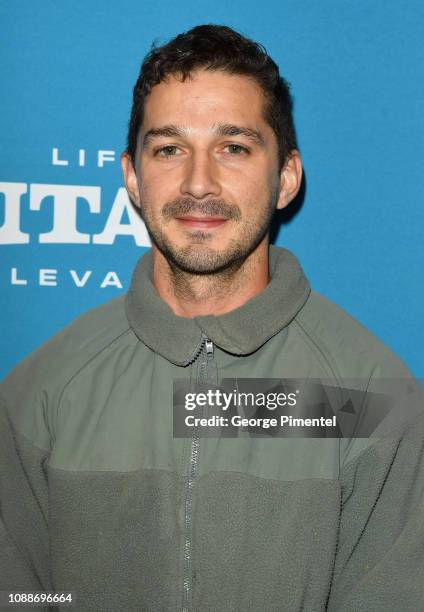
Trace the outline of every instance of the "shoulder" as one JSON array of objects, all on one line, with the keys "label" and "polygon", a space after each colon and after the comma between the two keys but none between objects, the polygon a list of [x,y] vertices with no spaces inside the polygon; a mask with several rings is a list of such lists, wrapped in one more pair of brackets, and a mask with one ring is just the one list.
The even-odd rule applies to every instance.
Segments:
[{"label": "shoulder", "polygon": [[305,338],[322,356],[328,363],[333,372],[342,377],[360,377],[369,378],[373,376],[389,377],[394,376],[401,377],[410,376],[406,366],[381,340],[339,306],[315,291],[311,291],[309,298],[295,319]]},{"label": "shoulder", "polygon": [[304,307],[298,314],[295,321],[303,340],[325,365],[332,379],[336,379],[342,391],[340,406],[350,405],[348,412],[337,411],[337,417],[349,431],[354,431],[358,425],[364,427],[368,435],[350,437],[346,435],[341,441],[341,465],[345,465],[360,455],[369,447],[375,443],[375,433],[370,437],[368,428],[372,423],[375,428],[379,423],[379,432],[390,431],[390,439],[401,437],[411,421],[423,416],[423,399],[422,392],[403,361],[388,348],[383,342],[340,307],[318,293],[313,291]]},{"label": "shoulder", "polygon": [[25,413],[31,412],[32,418],[37,419],[37,411],[42,411],[46,415],[47,407],[55,403],[65,387],[80,371],[104,352],[126,338],[130,341],[134,336],[127,321],[125,313],[125,295],[112,300],[81,315],[22,361],[7,375],[0,385],[0,394],[12,418],[18,423]]},{"label": "shoulder", "polygon": [[47,341],[15,367],[2,383],[2,389],[8,388],[14,380],[23,376],[29,376],[28,381],[42,380],[64,380],[71,375],[76,368],[80,368],[86,361],[92,358],[129,329],[128,323],[125,316],[124,297],[118,297],[81,315]]}]

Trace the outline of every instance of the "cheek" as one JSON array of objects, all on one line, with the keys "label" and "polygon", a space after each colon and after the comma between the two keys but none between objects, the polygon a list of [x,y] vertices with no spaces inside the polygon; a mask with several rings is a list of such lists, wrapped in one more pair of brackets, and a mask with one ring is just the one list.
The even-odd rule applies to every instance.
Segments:
[{"label": "cheek", "polygon": [[162,184],[157,184],[153,181],[149,180],[148,182],[144,181],[141,186],[140,192],[141,202],[141,208],[143,217],[152,224],[162,224],[161,212],[164,205],[171,199],[164,188],[164,182],[162,179]]},{"label": "cheek", "polygon": [[262,176],[255,178],[251,177],[243,183],[238,193],[238,199],[243,206],[244,202],[249,211],[249,215],[255,217],[260,216],[262,210],[269,199],[270,189],[270,185]]},{"label": "cheek", "polygon": [[258,170],[251,166],[247,168],[244,168],[242,172],[228,172],[221,182],[224,191],[237,199],[251,199],[262,193],[268,188],[267,181],[267,176],[257,171]]},{"label": "cheek", "polygon": [[144,180],[141,181],[141,196],[144,200],[153,205],[166,203],[170,198],[170,183],[164,175],[159,176],[145,173]]},{"label": "cheek", "polygon": [[266,210],[271,206],[273,209],[276,205],[276,201],[280,188],[279,174],[274,171],[269,171],[257,176],[256,175],[255,180],[249,181],[248,190],[246,186],[246,194],[250,202],[255,202],[253,214],[260,216],[261,212],[260,211]]},{"label": "cheek", "polygon": [[161,196],[160,187],[150,180],[149,181],[146,180],[142,182],[140,193],[142,201],[144,205],[154,209],[157,205],[157,203],[161,201]]}]

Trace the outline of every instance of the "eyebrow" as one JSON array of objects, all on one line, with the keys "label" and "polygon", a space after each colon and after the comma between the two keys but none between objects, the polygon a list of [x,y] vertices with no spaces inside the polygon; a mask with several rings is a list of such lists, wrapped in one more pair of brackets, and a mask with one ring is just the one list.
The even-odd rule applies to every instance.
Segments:
[{"label": "eyebrow", "polygon": [[[265,146],[265,141],[263,136],[260,131],[250,128],[231,124],[217,123],[212,126],[212,131],[218,136],[244,136],[254,143],[260,146]],[[157,128],[153,128],[147,131],[143,138],[142,147],[144,148],[153,138],[168,137],[186,137],[189,131],[186,127],[171,124]]]}]

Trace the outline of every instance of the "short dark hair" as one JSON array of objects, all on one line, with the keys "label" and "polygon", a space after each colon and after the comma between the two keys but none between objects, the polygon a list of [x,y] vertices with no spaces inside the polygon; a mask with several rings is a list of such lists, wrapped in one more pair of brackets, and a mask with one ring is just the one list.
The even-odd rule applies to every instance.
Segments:
[{"label": "short dark hair", "polygon": [[134,165],[139,131],[142,124],[145,101],[152,88],[171,75],[180,75],[183,82],[195,69],[220,70],[237,75],[243,75],[253,78],[262,89],[266,102],[264,117],[277,137],[280,167],[284,165],[291,150],[296,149],[297,145],[292,113],[292,101],[289,84],[279,73],[278,66],[270,57],[262,45],[249,39],[227,26],[209,24],[197,26],[186,32],[178,35],[163,46],[158,47],[154,44],[142,63],[139,75],[133,91],[133,102],[128,132],[127,151]]}]

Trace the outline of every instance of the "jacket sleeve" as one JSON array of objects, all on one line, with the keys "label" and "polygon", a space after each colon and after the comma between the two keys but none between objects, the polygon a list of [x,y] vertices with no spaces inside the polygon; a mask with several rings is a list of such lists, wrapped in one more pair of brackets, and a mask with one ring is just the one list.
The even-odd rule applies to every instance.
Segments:
[{"label": "jacket sleeve", "polygon": [[416,391],[403,396],[404,406],[396,406],[397,413],[392,410],[389,418],[390,426],[379,436],[347,461],[341,470],[342,504],[339,538],[332,585],[328,606],[329,612],[400,612],[424,610],[424,433],[423,396],[417,384]]},{"label": "jacket sleeve", "polygon": [[28,592],[52,590],[49,577],[47,514],[48,499],[47,494],[47,482],[44,467],[48,452],[37,447],[16,430],[5,403],[0,396],[0,591],[15,591]]}]

